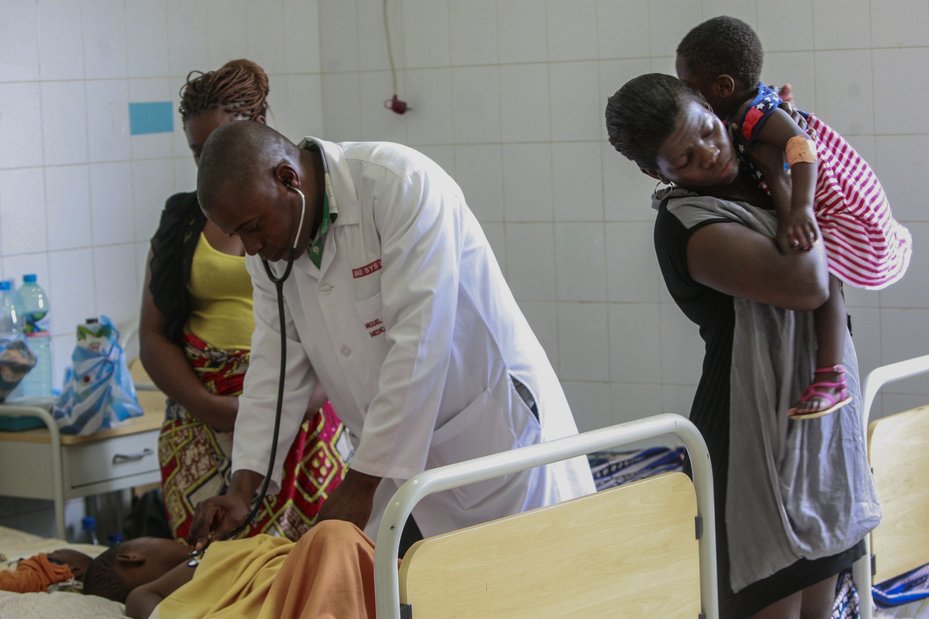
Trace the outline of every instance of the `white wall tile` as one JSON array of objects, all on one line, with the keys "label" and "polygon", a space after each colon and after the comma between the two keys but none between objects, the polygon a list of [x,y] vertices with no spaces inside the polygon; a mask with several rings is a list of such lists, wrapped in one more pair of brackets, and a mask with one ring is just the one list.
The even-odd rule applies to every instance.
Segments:
[{"label": "white wall tile", "polygon": [[547,29],[549,56],[549,61],[578,60],[586,60],[598,58],[597,25],[597,0],[547,0]]},{"label": "white wall tile", "polygon": [[[761,2],[757,4],[757,19],[753,26],[761,41],[766,56],[765,66],[768,62],[767,55],[772,52],[794,52],[813,49],[813,15],[812,0],[793,0],[788,8],[784,3],[777,4]],[[785,13],[790,13],[793,19],[783,19]]]},{"label": "white wall tile", "polygon": [[870,21],[869,0],[816,0],[813,4],[813,21],[814,43],[816,49],[847,49],[864,48],[870,46]]},{"label": "white wall tile", "polygon": [[657,182],[640,171],[637,166],[612,148],[608,141],[601,144],[603,170],[605,216],[607,221],[637,222],[654,222],[655,212],[651,207],[651,196]]},{"label": "white wall tile", "polygon": [[50,251],[88,247],[92,244],[90,213],[90,197],[89,172],[86,164],[77,166],[50,166],[45,168],[46,208],[48,232],[48,247]]},{"label": "white wall tile", "polygon": [[[319,6],[319,31],[321,68],[323,72],[355,71],[359,68],[358,48],[357,7],[355,0],[321,0]],[[364,12],[379,10],[380,3],[366,3]],[[395,58],[398,63],[402,60],[395,52]]]},{"label": "white wall tile", "polygon": [[[365,140],[398,142],[407,143],[407,114],[398,115],[384,106],[384,99],[390,99],[393,93],[390,71],[366,72],[360,82],[360,96],[361,132]],[[413,114],[414,110],[406,113]]]},{"label": "white wall tile", "polygon": [[743,0],[701,0],[703,21],[717,16],[726,15],[737,18],[747,23],[752,28],[757,30],[757,15],[755,3],[747,2]]},{"label": "white wall tile", "polygon": [[502,149],[503,159],[503,174],[506,221],[552,221],[553,217],[552,187],[551,183],[552,173],[552,146],[548,144],[504,144]]},{"label": "white wall tile", "polygon": [[[390,68],[390,57],[388,51],[388,42],[385,32],[384,8],[383,3],[362,2],[358,5],[356,24],[358,53],[358,66],[360,70],[385,70]],[[402,7],[400,2],[387,2],[387,21],[390,31],[390,52],[393,56],[395,68],[403,69],[403,30]]]},{"label": "white wall tile", "polygon": [[870,10],[871,34],[871,44],[875,47],[889,47],[924,46],[929,45],[929,4],[923,0],[897,0],[891,3],[883,2],[871,2]]},{"label": "white wall tile", "polygon": [[557,291],[559,301],[605,301],[607,297],[606,288],[605,246],[603,225],[599,223],[557,223],[555,227]]},{"label": "white wall tile", "polygon": [[[217,68],[230,60],[247,56],[248,26],[248,3],[244,0],[209,0],[205,3],[182,0],[169,0],[168,8],[170,45],[175,45],[175,37],[183,46],[183,51],[176,54],[171,50],[171,75],[185,76],[193,69],[207,70]],[[203,53],[208,53],[209,60],[204,64]],[[203,32],[209,33],[205,38]]]},{"label": "white wall tile", "polygon": [[703,21],[701,6],[699,2],[681,2],[677,0],[649,0],[649,20],[647,25],[650,33],[651,56],[665,56],[671,58],[672,66],[677,47],[683,37],[694,27]]},{"label": "white wall tile", "polygon": [[925,192],[922,184],[912,182],[926,173],[929,156],[929,135],[886,135],[876,137],[876,156],[870,163],[880,179],[891,206],[895,218],[901,221],[929,221],[929,213],[925,206]]},{"label": "white wall tile", "polygon": [[264,67],[269,74],[275,74],[285,71],[285,38],[282,34],[285,30],[283,1],[279,0],[264,0],[260,3],[248,3],[248,57]]},{"label": "white wall tile", "polygon": [[36,0],[4,0],[0,5],[0,24],[3,24],[0,39],[0,75],[4,81],[29,81],[39,79],[39,56],[37,42],[38,18]]},{"label": "white wall tile", "polygon": [[[412,109],[403,116],[408,141],[412,144],[447,144],[453,142],[452,102],[452,89],[450,68],[422,69],[404,71],[399,81],[400,99],[406,101]],[[388,99],[387,93],[380,99]]]},{"label": "white wall tile", "polygon": [[558,303],[559,360],[560,377],[562,381],[569,380],[608,381],[610,373],[609,364],[609,341],[607,305],[603,303]]},{"label": "white wall tile", "polygon": [[499,67],[465,67],[452,69],[452,110],[455,142],[461,143],[499,142],[501,135]]},{"label": "white wall tile", "polygon": [[169,73],[168,52],[168,27],[167,8],[164,0],[126,0],[126,25],[128,77],[139,78],[162,77]]},{"label": "white wall tile", "polygon": [[[0,236],[0,253],[6,256],[46,251],[48,247],[46,232],[46,220],[44,170],[40,168],[26,168],[13,170],[0,170]],[[10,262],[6,261],[6,267],[10,268]]]},{"label": "white wall tile", "polygon": [[81,0],[39,0],[37,5],[38,13],[38,49],[40,78],[46,80],[82,79],[84,75],[84,57],[81,25]]},{"label": "white wall tile", "polygon": [[860,381],[864,381],[870,371],[884,364],[882,353],[882,337],[881,312],[879,308],[849,308],[854,345],[858,362]]},{"label": "white wall tile", "polygon": [[0,151],[0,168],[39,166],[43,164],[43,143],[40,137],[42,134],[41,99],[39,83],[0,83],[0,108],[3,112],[0,116],[0,144],[6,145]]},{"label": "white wall tile", "polygon": [[[929,330],[925,329],[929,321],[929,310],[923,308],[911,310],[882,309],[881,314],[882,354],[884,364],[892,363],[924,355],[929,348]],[[887,393],[922,393],[929,394],[929,377],[925,375],[904,380],[887,387]]]},{"label": "white wall tile", "polygon": [[558,375],[557,359],[558,355],[557,304],[553,302],[539,301],[520,301],[520,307],[534,333],[539,340],[546,352],[548,358]]},{"label": "white wall tile", "polygon": [[[317,74],[296,74],[274,76],[270,85],[270,92],[268,100],[270,111],[268,124],[295,142],[308,135],[319,136],[324,134],[321,76]],[[185,142],[185,157],[190,154]]]},{"label": "white wall tile", "polygon": [[446,66],[450,64],[450,53],[449,44],[450,36],[448,7],[447,2],[436,2],[432,0],[402,0],[403,30],[403,65],[407,68]]},{"label": "white wall tile", "polygon": [[773,52],[766,53],[762,74],[762,78],[764,82],[779,87],[789,83],[793,89],[794,102],[800,109],[818,112],[815,86],[816,82],[814,68],[814,55],[807,52]]},{"label": "white wall tile", "polygon": [[482,223],[482,228],[489,244],[492,252],[501,270],[504,274],[507,272],[506,257],[506,245],[505,224],[498,222]]},{"label": "white wall tile", "polygon": [[173,190],[173,159],[151,159],[132,162],[134,228],[136,241],[148,241],[156,230],[164,203]]},{"label": "white wall tile", "polygon": [[44,165],[60,165],[86,162],[88,158],[88,129],[84,81],[66,81],[64,82],[45,82],[41,83]]},{"label": "white wall tile", "polygon": [[448,0],[450,62],[453,66],[497,63],[499,57],[497,44],[498,38],[496,23],[496,0]]},{"label": "white wall tile", "polygon": [[549,80],[551,107],[552,139],[558,141],[569,140],[597,140],[603,136],[603,107],[599,95],[599,67],[597,62],[584,62],[553,63],[549,67]]},{"label": "white wall tile", "polygon": [[167,47],[169,75],[186,77],[192,70],[208,71],[219,67],[211,65],[209,36],[204,35],[209,32],[211,17],[208,4],[203,2],[190,2],[186,0],[167,0],[166,14],[167,18]]},{"label": "white wall tile", "polygon": [[600,144],[596,142],[568,142],[554,145],[553,150],[553,163],[554,215],[556,221],[593,221],[600,222],[604,220],[602,171],[600,158],[601,154]]},{"label": "white wall tile", "polygon": [[658,304],[618,304],[614,303],[609,305],[611,370],[611,379],[616,382],[627,383],[655,383],[661,374],[660,339],[654,336],[660,332],[660,316]]},{"label": "white wall tile", "polygon": [[314,34],[320,32],[319,7],[317,0],[285,0],[284,5],[285,65],[284,70],[290,73],[317,73],[321,70],[320,49],[319,37]]},{"label": "white wall tile", "polygon": [[547,64],[516,64],[500,66],[501,122],[502,141],[507,142],[521,142],[550,141],[551,135],[548,71]]},{"label": "white wall tile", "polygon": [[451,145],[425,145],[418,148],[418,150],[440,166],[453,179],[457,178],[457,174],[455,166],[454,150]]},{"label": "white wall tile", "polygon": [[639,419],[661,413],[662,409],[661,388],[659,383],[645,384],[633,384],[612,382],[612,423],[622,423]]},{"label": "white wall tile", "polygon": [[549,223],[507,223],[505,227],[506,233],[506,248],[507,280],[514,295],[521,301],[550,301],[556,298],[555,272],[556,256],[554,249],[555,238],[553,225]]},{"label": "white wall tile", "polygon": [[874,98],[872,94],[872,81],[871,52],[862,50],[849,50],[851,51],[815,52],[816,98],[816,113],[827,123],[842,134],[853,135],[872,132],[874,128]]},{"label": "white wall tile", "polygon": [[325,135],[321,137],[337,141],[360,140],[365,138],[360,133],[361,118],[360,107],[361,103],[360,76],[355,73],[324,73],[321,80],[322,88],[322,107],[324,122]]},{"label": "white wall tile", "polygon": [[926,127],[915,110],[914,103],[925,99],[929,94],[929,48],[873,50],[874,74],[874,98],[875,132],[883,134],[926,134]]},{"label": "white wall tile", "polygon": [[[195,191],[196,187],[197,169],[193,161],[192,157],[188,158],[173,158],[174,184],[173,193]],[[134,240],[134,233],[133,238],[128,240]]]},{"label": "white wall tile", "polygon": [[612,425],[612,417],[611,388],[608,382],[587,382],[567,380],[562,380],[562,385],[579,431],[584,432]]},{"label": "white wall tile", "polygon": [[92,228],[92,241],[94,245],[106,245],[132,242],[135,238],[134,225],[131,167],[128,162],[114,162],[110,163],[93,164],[89,166]]},{"label": "white wall tile", "polygon": [[661,388],[661,411],[664,413],[673,413],[688,417],[691,407],[695,392],[695,386],[691,385],[685,385],[663,384]]},{"label": "white wall tile", "polygon": [[612,302],[637,303],[655,303],[659,301],[658,290],[659,272],[655,255],[651,223],[630,223],[607,223],[605,227],[608,298]]},{"label": "white wall tile", "polygon": [[98,314],[106,314],[117,326],[138,318],[141,290],[135,262],[135,250],[132,244],[125,244],[93,248],[95,276],[95,303]]},{"label": "white wall tile", "polygon": [[84,58],[85,68],[85,76],[90,79],[127,78],[127,37],[126,10],[124,0],[95,0],[91,2],[85,1],[83,5]]},{"label": "white wall tile", "polygon": [[96,315],[93,257],[91,249],[76,249],[70,250],[48,252],[49,278],[47,292],[49,296],[50,314],[53,334],[58,335],[74,334],[77,324],[82,324],[86,318]]},{"label": "white wall tile", "polygon": [[129,158],[130,154],[129,120],[128,115],[129,91],[128,83],[124,80],[97,80],[86,82],[88,141],[89,161],[94,162],[124,160]]},{"label": "white wall tile", "polygon": [[604,59],[625,58],[640,58],[648,55],[649,51],[648,4],[647,0],[597,0],[597,25],[599,57]]},{"label": "white wall tile", "polygon": [[547,38],[543,34],[547,31],[546,0],[497,0],[497,8],[499,55],[500,63],[512,63],[544,61],[548,59]]},{"label": "white wall tile", "polygon": [[454,146],[456,179],[463,191],[469,206],[481,223],[492,222],[501,222],[505,220],[502,160],[502,147],[498,145],[463,145]]}]

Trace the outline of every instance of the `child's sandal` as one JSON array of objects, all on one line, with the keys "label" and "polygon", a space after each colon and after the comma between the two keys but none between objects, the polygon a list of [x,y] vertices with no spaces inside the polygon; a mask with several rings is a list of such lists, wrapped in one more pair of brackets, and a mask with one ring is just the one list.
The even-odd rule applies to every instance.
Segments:
[{"label": "child's sandal", "polygon": [[[848,393],[845,375],[845,369],[843,365],[834,365],[836,366],[815,369],[814,374],[821,374],[834,373],[839,375],[839,379],[835,382],[822,381],[811,383],[803,393],[797,404],[803,404],[815,398],[825,401],[826,407],[804,413],[797,413],[798,408],[795,406],[788,410],[788,417],[792,420],[808,420],[825,416],[843,407],[851,402],[852,398]],[[837,390],[838,394],[833,395]]]}]

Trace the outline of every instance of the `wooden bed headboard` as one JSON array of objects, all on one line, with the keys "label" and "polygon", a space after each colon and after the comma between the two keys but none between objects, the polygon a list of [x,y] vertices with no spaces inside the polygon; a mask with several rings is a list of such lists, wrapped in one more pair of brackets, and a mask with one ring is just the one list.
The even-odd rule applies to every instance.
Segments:
[{"label": "wooden bed headboard", "polygon": [[871,533],[871,548],[874,564],[873,582],[880,582],[903,574],[929,562],[929,529],[926,525],[929,518],[929,405],[877,419],[870,424],[868,434],[869,458],[883,511],[882,523]]},{"label": "wooden bed headboard", "polygon": [[400,603],[410,604],[413,618],[479,617],[484,618],[596,617],[695,618],[700,614],[700,562],[695,527],[697,508],[694,486],[686,475],[675,471],[556,505],[532,511],[418,541],[406,554],[400,567]]}]

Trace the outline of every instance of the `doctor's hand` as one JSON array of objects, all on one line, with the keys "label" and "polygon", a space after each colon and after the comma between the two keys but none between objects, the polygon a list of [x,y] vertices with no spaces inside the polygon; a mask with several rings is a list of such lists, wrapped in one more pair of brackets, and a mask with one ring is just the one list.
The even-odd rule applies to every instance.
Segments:
[{"label": "doctor's hand", "polygon": [[188,544],[195,550],[199,550],[209,545],[212,541],[221,540],[243,523],[248,515],[255,491],[263,479],[262,475],[252,471],[241,469],[233,473],[232,484],[227,494],[208,498],[197,505],[187,540]]},{"label": "doctor's hand", "polygon": [[374,495],[381,478],[366,474],[350,469],[340,484],[330,495],[323,504],[317,517],[316,522],[336,519],[350,522],[363,530],[371,515]]}]

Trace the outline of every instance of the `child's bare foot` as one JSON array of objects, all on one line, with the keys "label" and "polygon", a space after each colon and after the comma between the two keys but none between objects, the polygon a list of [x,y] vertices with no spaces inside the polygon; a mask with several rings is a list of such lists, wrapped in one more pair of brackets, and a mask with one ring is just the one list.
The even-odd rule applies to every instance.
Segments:
[{"label": "child's bare foot", "polygon": [[814,369],[814,375],[824,378],[809,385],[804,391],[798,402],[788,410],[788,415],[791,420],[801,420],[818,418],[829,414],[848,404],[852,399],[848,393],[844,366],[840,365],[829,367]]}]

